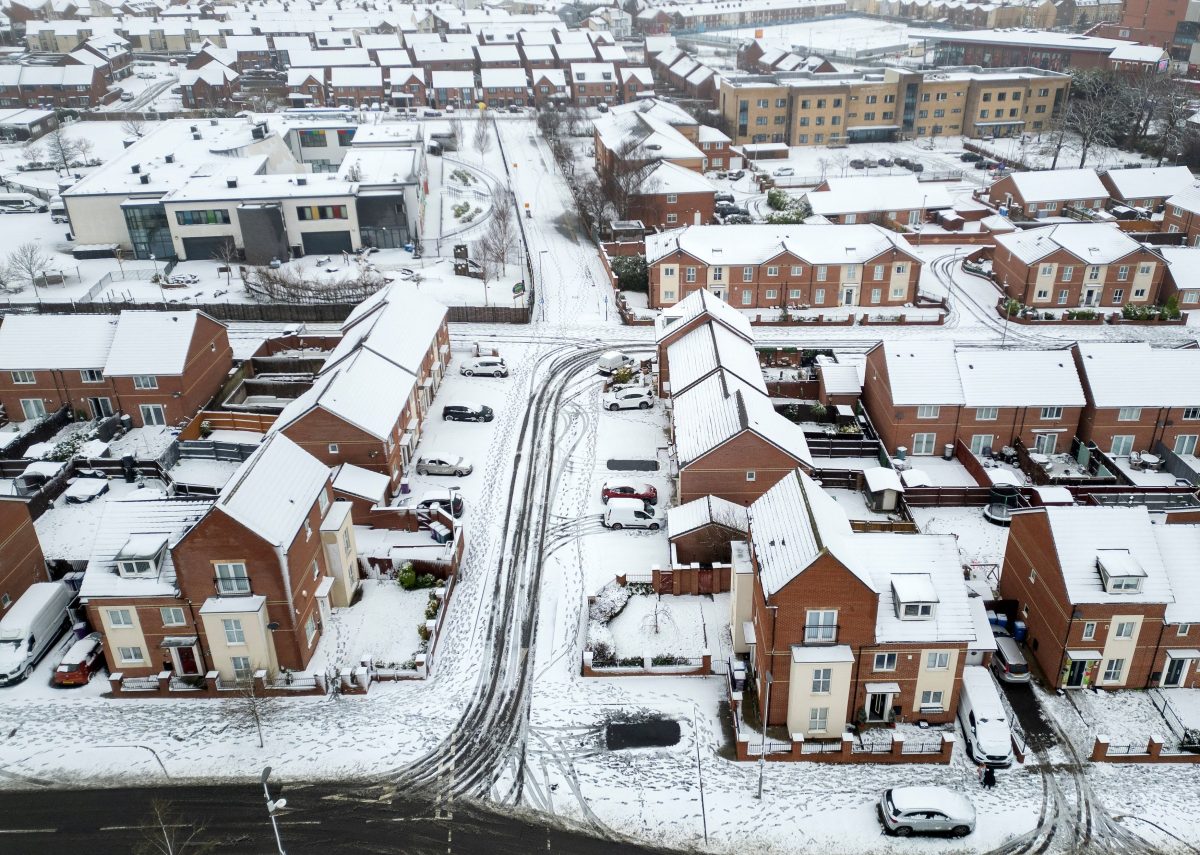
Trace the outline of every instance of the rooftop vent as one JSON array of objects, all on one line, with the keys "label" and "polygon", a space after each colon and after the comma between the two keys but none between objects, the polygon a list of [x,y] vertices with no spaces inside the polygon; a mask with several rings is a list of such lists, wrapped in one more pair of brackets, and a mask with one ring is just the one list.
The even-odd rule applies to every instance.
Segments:
[{"label": "rooftop vent", "polygon": [[216,119],[210,119],[210,125],[213,126],[217,126],[218,124],[218,120]]},{"label": "rooftop vent", "polygon": [[140,177],[141,184],[146,185],[150,183],[150,174],[142,174]]},{"label": "rooftop vent", "polygon": [[227,187],[231,189],[237,188],[238,184],[238,179],[235,177],[228,177],[227,180]]},{"label": "rooftop vent", "polygon": [[202,134],[198,131],[194,132],[193,131],[192,138],[194,140],[198,140],[202,139]]},{"label": "rooftop vent", "polygon": [[164,159],[166,163],[170,164],[175,162],[175,154],[167,154]]},{"label": "rooftop vent", "polygon": [[302,186],[307,186],[307,177],[298,177],[296,181],[297,185]]},{"label": "rooftop vent", "polygon": [[141,165],[136,163],[131,165],[131,173],[136,174],[140,173],[141,169]]}]

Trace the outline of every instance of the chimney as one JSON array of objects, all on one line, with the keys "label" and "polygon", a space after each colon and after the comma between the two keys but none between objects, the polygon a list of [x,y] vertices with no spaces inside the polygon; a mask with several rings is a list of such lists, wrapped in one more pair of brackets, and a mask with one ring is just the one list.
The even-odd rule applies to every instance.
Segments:
[{"label": "chimney", "polygon": [[201,132],[197,131],[192,134],[192,139],[195,140],[200,140],[202,137]]},{"label": "chimney", "polygon": [[136,174],[140,173],[141,169],[140,164],[136,164],[131,165],[131,173]]},{"label": "chimney", "polygon": [[166,154],[164,159],[166,163],[170,164],[175,162],[175,154]]},{"label": "chimney", "polygon": [[307,177],[298,177],[296,183],[300,186],[307,186]]},{"label": "chimney", "polygon": [[227,177],[227,187],[231,189],[237,188],[238,184],[238,179],[235,177]]},{"label": "chimney", "polygon": [[146,185],[150,184],[150,176],[148,173],[140,175],[140,180],[141,184]]}]

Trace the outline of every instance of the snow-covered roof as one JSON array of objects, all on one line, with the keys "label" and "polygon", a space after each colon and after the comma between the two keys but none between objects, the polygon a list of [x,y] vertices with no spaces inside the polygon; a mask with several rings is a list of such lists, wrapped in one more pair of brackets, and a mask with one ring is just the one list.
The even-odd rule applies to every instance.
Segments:
[{"label": "snow-covered roof", "polygon": [[1098,408],[1144,407],[1183,407],[1200,406],[1200,348],[1168,349],[1151,348],[1147,342],[1081,342],[1076,345],[1081,357],[1080,363],[1088,384],[1092,401]]},{"label": "snow-covered roof", "polygon": [[1195,595],[1200,589],[1200,561],[1196,560],[1200,553],[1200,526],[1184,524],[1153,525],[1153,530],[1166,574],[1174,596],[1174,601],[1166,606],[1165,618],[1167,623],[1176,624],[1180,623],[1195,624],[1200,623],[1200,598]]},{"label": "snow-covered roof", "polygon": [[667,529],[669,538],[674,538],[710,524],[720,525],[726,528],[744,533],[749,530],[749,524],[747,508],[717,496],[709,496],[703,497],[667,510]]},{"label": "snow-covered roof", "polygon": [[646,173],[636,191],[637,195],[652,195],[668,193],[674,194],[687,193],[715,193],[715,187],[703,174],[668,161],[658,161]]},{"label": "snow-covered roof", "polygon": [[[1147,508],[1143,506],[1124,507],[1108,506],[1052,506],[1022,513],[1045,513],[1048,522],[1070,604],[1095,603],[1114,605],[1124,603],[1171,603],[1174,599]],[[1141,590],[1110,593],[1105,590],[1098,565],[1107,549],[1125,554],[1125,565],[1136,564],[1143,574]]]},{"label": "snow-covered roof", "polygon": [[930,340],[922,341],[893,339],[878,345],[883,348],[893,403],[898,406],[939,405],[963,405],[964,395],[955,359],[953,342],[946,340]]},{"label": "snow-covered roof", "polygon": [[220,86],[235,80],[240,76],[237,72],[218,61],[214,60],[196,69],[183,69],[179,75],[179,84],[186,86],[193,86],[197,83],[202,81],[211,86]]},{"label": "snow-covered roof", "polygon": [[142,374],[167,375],[182,375],[186,366],[188,352],[198,320],[202,313],[196,310],[163,312],[151,311],[122,311],[104,368],[105,376],[128,376]]},{"label": "snow-covered roof", "polygon": [[1167,57],[1166,51],[1159,47],[1128,43],[1115,48],[1109,55],[1109,61],[1132,62],[1151,64],[1156,64]]},{"label": "snow-covered roof", "polygon": [[897,212],[916,209],[935,210],[951,208],[952,202],[947,185],[939,183],[922,183],[913,175],[828,178],[828,191],[811,191],[806,194],[815,215],[878,212]]},{"label": "snow-covered roof", "polygon": [[36,315],[8,314],[0,327],[0,370],[49,370],[102,369],[106,361],[117,329],[117,318],[110,315]]},{"label": "snow-covered roof", "polygon": [[904,488],[900,481],[898,473],[893,468],[880,466],[863,469],[863,475],[868,491],[873,493],[888,490],[903,492]]},{"label": "snow-covered roof", "polygon": [[366,88],[382,89],[382,69],[378,67],[352,67],[333,67],[330,72],[330,83],[331,87]]},{"label": "snow-covered roof", "polygon": [[433,62],[446,61],[475,61],[475,55],[472,45],[452,42],[444,43],[418,44],[412,47],[414,62],[423,65]]},{"label": "snow-covered roof", "polygon": [[116,563],[117,557],[131,539],[152,538],[160,543],[165,539],[169,547],[173,547],[187,531],[205,515],[212,505],[211,500],[165,498],[153,491],[134,491],[120,499],[110,499],[103,505],[80,592],[82,598],[175,596],[176,577],[170,548],[165,552],[157,575],[152,577],[124,577],[119,574]]},{"label": "snow-covered roof", "polygon": [[298,66],[316,68],[326,67],[326,68],[350,66],[370,66],[374,64],[367,50],[360,48],[350,48],[309,50],[299,49],[288,50],[288,58],[290,66]]},{"label": "snow-covered roof", "polygon": [[312,387],[288,404],[272,425],[271,432],[282,431],[315,409],[324,410],[380,440],[392,435],[404,411],[416,381],[414,376],[373,352],[357,349],[317,377]]},{"label": "snow-covered roof", "polygon": [[378,504],[385,500],[389,479],[387,475],[347,463],[338,466],[333,475],[333,489],[338,492],[366,499]]},{"label": "snow-covered roof", "polygon": [[995,240],[1027,264],[1031,264],[1061,249],[1067,251],[1085,264],[1109,264],[1140,250],[1143,246],[1119,228],[1116,223],[1065,223],[1050,226],[996,235]]},{"label": "snow-covered roof", "polygon": [[746,316],[704,288],[695,291],[672,306],[664,308],[656,318],[656,341],[660,342],[680,327],[702,315],[706,315],[722,324],[752,344],[754,337],[752,325]]},{"label": "snow-covered roof", "polygon": [[491,44],[478,46],[474,48],[480,63],[499,62],[520,62],[520,54],[515,44]]},{"label": "snow-covered roof", "polygon": [[561,88],[566,86],[566,72],[562,69],[553,69],[540,68],[532,70],[531,74],[535,83],[545,80],[546,84]]},{"label": "snow-covered roof", "polygon": [[473,89],[475,85],[475,77],[472,71],[453,71],[437,70],[432,72],[432,88],[437,89]]},{"label": "snow-covered roof", "polygon": [[485,88],[524,88],[529,86],[527,74],[524,68],[483,68],[480,72],[481,86]]},{"label": "snow-covered roof", "polygon": [[1072,354],[1066,350],[984,350],[971,349],[957,351],[956,358],[965,407],[1004,407],[1049,406],[1082,407],[1086,401]]},{"label": "snow-covered roof", "polygon": [[1098,199],[1108,198],[1109,194],[1094,169],[1073,169],[1018,172],[1009,176],[1024,202],[1063,201]]},{"label": "snow-covered roof", "polygon": [[1200,213],[1200,186],[1193,186],[1177,193],[1169,197],[1166,201],[1167,206],[1177,207],[1183,210],[1193,213]]},{"label": "snow-covered roof", "polygon": [[316,68],[300,67],[292,66],[287,71],[287,84],[289,88],[299,87],[305,84],[310,78],[320,84],[324,85],[326,74],[326,68]]},{"label": "snow-covered roof", "polygon": [[775,410],[769,398],[758,389],[743,382],[723,368],[673,397],[672,414],[676,453],[680,466],[685,466],[734,438],[746,432],[754,433],[799,462],[812,462],[803,430]]},{"label": "snow-covered roof", "polygon": [[1192,246],[1157,246],[1157,250],[1168,264],[1171,277],[1174,283],[1180,290],[1200,288],[1200,247]]},{"label": "snow-covered roof", "polygon": [[652,97],[610,107],[610,114],[619,116],[637,113],[657,121],[673,126],[697,126],[697,120],[677,104],[656,97]]},{"label": "snow-covered roof", "polygon": [[739,380],[766,395],[767,391],[757,354],[752,344],[723,325],[711,321],[697,327],[668,346],[667,355],[672,393],[676,396],[701,380],[722,369],[730,372]]},{"label": "snow-covered roof", "polygon": [[270,544],[285,549],[289,547],[331,475],[326,466],[283,434],[271,431],[248,459],[241,465],[223,489],[214,508],[235,520]]},{"label": "snow-covered roof", "polygon": [[858,395],[862,392],[863,382],[860,365],[818,361],[817,370],[826,393],[830,395]]},{"label": "snow-covered roof", "polygon": [[1130,169],[1110,169],[1105,174],[1108,180],[1113,186],[1117,197],[1123,200],[1132,200],[1166,198],[1192,186],[1195,179],[1190,170],[1185,166],[1167,166],[1163,167]]},{"label": "snow-covered roof", "polygon": [[[573,83],[616,83],[614,66],[610,63],[582,62],[572,62],[570,66],[570,78]],[[557,46],[556,51],[561,50],[562,46]],[[592,51],[589,46],[586,51]],[[560,52],[560,59],[563,58]]]},{"label": "snow-covered roof", "polygon": [[622,82],[635,81],[639,82],[645,85],[653,85],[654,81],[652,69],[645,67],[623,67],[618,69]]},{"label": "snow-covered roof", "polygon": [[355,349],[363,349],[374,353],[414,376],[419,373],[423,362],[447,315],[446,307],[409,284],[395,283],[382,289],[355,309],[343,324],[343,338],[327,359],[323,371],[328,371]]},{"label": "snow-covered roof", "polygon": [[646,239],[646,256],[649,264],[654,264],[665,255],[680,250],[709,265],[758,265],[787,253],[811,264],[824,265],[862,264],[891,251],[909,259],[914,259],[905,241],[895,233],[873,224],[835,225],[795,225],[747,224],[743,225],[695,225],[648,235]]}]

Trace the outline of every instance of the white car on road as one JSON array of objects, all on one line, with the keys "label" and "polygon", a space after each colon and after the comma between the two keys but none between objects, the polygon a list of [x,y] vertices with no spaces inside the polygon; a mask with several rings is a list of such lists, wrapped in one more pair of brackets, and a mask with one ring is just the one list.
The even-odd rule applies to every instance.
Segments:
[{"label": "white car on road", "polygon": [[654,393],[652,388],[647,386],[633,386],[615,390],[604,394],[602,398],[602,404],[605,409],[612,411],[624,409],[637,409],[648,410],[654,405]]}]

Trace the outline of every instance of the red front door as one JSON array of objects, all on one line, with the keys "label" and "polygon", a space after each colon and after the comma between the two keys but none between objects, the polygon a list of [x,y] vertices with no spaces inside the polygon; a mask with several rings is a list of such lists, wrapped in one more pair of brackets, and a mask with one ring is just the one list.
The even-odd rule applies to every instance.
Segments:
[{"label": "red front door", "polygon": [[199,667],[194,647],[182,647],[177,650],[178,655],[180,675],[194,675],[199,673]]}]

